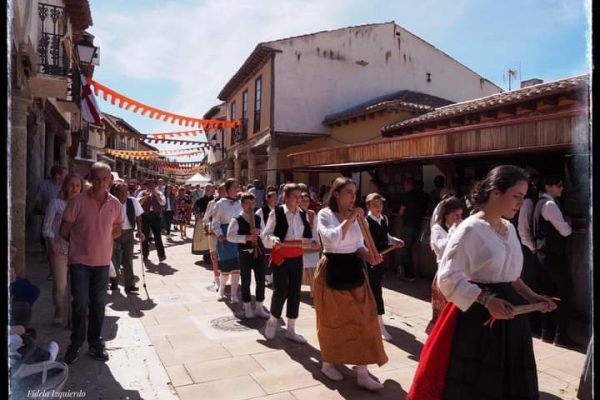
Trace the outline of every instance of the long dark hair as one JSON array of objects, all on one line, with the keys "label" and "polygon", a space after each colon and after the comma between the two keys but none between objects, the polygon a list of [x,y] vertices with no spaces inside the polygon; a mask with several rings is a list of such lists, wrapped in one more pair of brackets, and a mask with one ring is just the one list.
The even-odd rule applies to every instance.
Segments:
[{"label": "long dark hair", "polygon": [[464,206],[463,202],[459,199],[455,197],[448,197],[440,202],[440,210],[435,223],[440,225],[447,231],[449,227],[446,226],[446,216],[451,213],[459,209],[464,211]]},{"label": "long dark hair", "polygon": [[335,198],[334,193],[336,192],[340,192],[343,188],[349,184],[357,185],[352,179],[345,177],[337,177],[333,182],[331,188],[329,192],[329,196],[327,200],[324,205],[324,207],[328,207],[334,212],[339,212],[339,207]]},{"label": "long dark hair", "polygon": [[491,170],[488,174],[485,179],[476,184],[471,193],[470,200],[475,209],[480,209],[489,200],[490,194],[493,190],[498,190],[502,193],[504,193],[510,188],[522,181],[529,182],[529,174],[522,168],[512,165],[501,165]]}]

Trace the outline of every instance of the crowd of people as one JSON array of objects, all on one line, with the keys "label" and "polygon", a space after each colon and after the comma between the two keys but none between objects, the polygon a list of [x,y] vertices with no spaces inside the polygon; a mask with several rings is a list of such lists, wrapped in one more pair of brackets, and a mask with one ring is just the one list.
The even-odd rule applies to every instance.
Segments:
[{"label": "crowd of people", "polygon": [[[372,392],[384,387],[368,370],[368,364],[384,365],[388,360],[382,341],[393,339],[384,324],[383,284],[385,272],[383,254],[395,247],[401,250],[402,279],[412,282],[417,276],[412,254],[414,245],[423,238],[422,216],[431,215],[429,242],[439,267],[432,283],[432,318],[427,328],[428,336],[408,398],[416,400],[424,393],[438,393],[446,398],[475,399],[491,397],[537,399],[538,390],[532,335],[554,345],[572,348],[581,346],[568,335],[568,318],[572,309],[572,284],[566,262],[565,239],[572,231],[558,204],[563,188],[560,177],[550,176],[534,179],[517,166],[502,166],[492,169],[484,180],[468,182],[470,191],[460,198],[441,176],[435,178],[435,190],[427,196],[421,182],[409,177],[404,182],[404,191],[396,205],[387,204],[380,182],[372,179],[367,196],[360,198],[355,181],[340,176],[318,191],[304,184],[288,182],[276,188],[255,180],[244,188],[233,178],[215,187],[211,181],[202,188],[165,183],[163,179],[143,181],[115,180],[108,165],[100,162],[91,167],[89,182],[59,167],[53,168],[51,178],[40,187],[39,213],[44,215],[42,232],[53,282],[54,324],[61,327],[70,318],[72,335],[64,360],[68,364],[75,363],[86,338],[91,356],[105,362],[108,358],[101,335],[107,287],[117,291],[121,269],[126,293],[138,293],[132,268],[136,230],[144,262],[149,259],[152,240],[160,263],[167,258],[162,236],[170,240],[173,223],[183,239],[194,215],[193,254],[204,255],[204,261],[211,265],[217,300],[243,304],[245,318],[265,318],[264,333],[268,341],[276,337],[285,306],[285,338],[301,345],[308,342],[296,329],[302,285],[308,285],[315,309],[323,375],[334,381],[345,379],[335,365],[355,364],[357,385]],[[403,225],[398,238],[390,234],[389,211],[401,214]],[[517,316],[516,308],[525,304],[536,304],[539,312]],[[273,288],[270,305],[264,304],[266,286]],[[109,280],[111,263],[116,271]],[[25,302],[36,301],[34,293]]]}]

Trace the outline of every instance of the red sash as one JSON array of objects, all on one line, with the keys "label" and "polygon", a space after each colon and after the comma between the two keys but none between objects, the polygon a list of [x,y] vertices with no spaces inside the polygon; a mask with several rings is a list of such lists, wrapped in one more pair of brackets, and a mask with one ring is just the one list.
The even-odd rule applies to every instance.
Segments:
[{"label": "red sash", "polygon": [[448,303],[443,309],[439,317],[426,341],[421,353],[419,363],[408,394],[408,400],[438,400],[442,398],[449,361],[451,348],[456,325],[460,311],[454,304]]},{"label": "red sash", "polygon": [[291,258],[301,257],[303,254],[303,249],[300,247],[288,247],[284,246],[272,251],[270,259],[270,263],[275,264],[273,265],[279,266],[284,263],[284,259]]}]

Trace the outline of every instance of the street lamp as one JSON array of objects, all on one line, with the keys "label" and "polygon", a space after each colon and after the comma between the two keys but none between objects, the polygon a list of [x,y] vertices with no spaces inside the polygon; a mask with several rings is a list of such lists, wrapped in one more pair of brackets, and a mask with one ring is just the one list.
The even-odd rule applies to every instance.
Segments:
[{"label": "street lamp", "polygon": [[94,46],[92,41],[89,35],[84,35],[78,43],[77,42],[76,49],[79,63],[89,65],[99,65],[99,48]]}]

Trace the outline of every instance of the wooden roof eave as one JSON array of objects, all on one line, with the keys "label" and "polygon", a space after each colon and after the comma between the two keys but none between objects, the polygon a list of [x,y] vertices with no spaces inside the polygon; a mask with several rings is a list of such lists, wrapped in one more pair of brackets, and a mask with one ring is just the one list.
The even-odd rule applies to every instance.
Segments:
[{"label": "wooden roof eave", "polygon": [[[378,139],[364,143],[339,146],[290,154],[288,157],[292,168],[314,168],[322,165],[373,162],[387,160],[395,157],[399,159],[409,158],[416,159],[420,158],[444,157],[449,155],[442,146],[435,146],[443,142],[447,136],[467,131],[479,131],[508,126],[584,115],[588,111],[584,106],[559,112],[543,115],[538,115],[534,118],[528,117],[506,120],[497,120],[490,122],[483,122],[455,127],[450,127],[438,130],[426,131],[409,135]],[[405,142],[409,148],[414,148],[412,152],[399,155],[395,154],[390,158],[390,148],[399,142]],[[418,144],[427,138],[431,139],[427,149],[427,154],[417,152]],[[533,144],[530,149],[540,149],[549,144]],[[493,150],[485,150],[485,152],[495,151],[502,152],[511,152],[511,149],[504,148]],[[480,152],[475,149],[472,153],[476,154]],[[514,150],[523,151],[516,148]]]}]

